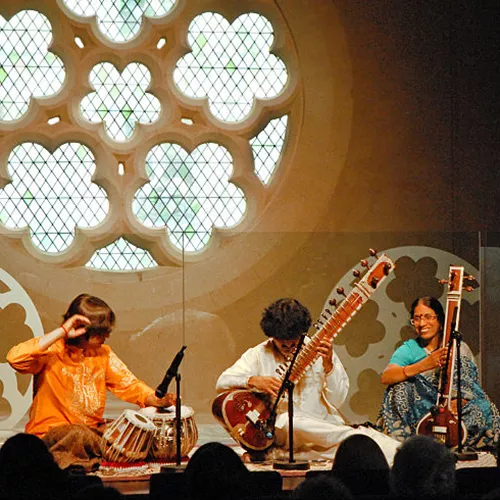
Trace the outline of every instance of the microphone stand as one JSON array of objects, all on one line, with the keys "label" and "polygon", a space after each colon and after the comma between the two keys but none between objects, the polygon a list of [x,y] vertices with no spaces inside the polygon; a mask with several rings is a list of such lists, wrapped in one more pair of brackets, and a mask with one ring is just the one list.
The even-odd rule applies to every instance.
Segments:
[{"label": "microphone stand", "polygon": [[[187,348],[185,345],[177,355],[178,363],[176,367],[175,378],[176,395],[175,412],[176,446],[176,464],[172,465],[168,464],[161,466],[161,472],[166,472],[170,473],[174,472],[183,472],[186,465],[181,463],[181,455],[182,419],[181,408],[182,410],[181,401],[181,376],[178,369],[183,358],[183,351]],[[166,412],[171,411],[164,408],[160,411]]]},{"label": "microphone stand", "polygon": [[462,402],[461,379],[461,362],[460,351],[462,336],[460,332],[453,328],[451,334],[451,338],[455,340],[457,361],[456,369],[457,371],[457,411],[458,433],[458,444],[457,449],[454,454],[457,460],[462,461],[470,461],[478,459],[478,454],[472,451],[463,451],[462,438],[463,438],[462,419]]},{"label": "microphone stand", "polygon": [[308,461],[303,461],[297,462],[294,457],[293,415],[293,391],[295,386],[293,382],[290,381],[290,376],[297,357],[304,342],[306,334],[304,332],[300,338],[299,342],[293,356],[280,388],[269,419],[274,422],[276,415],[277,406],[285,390],[287,390],[288,396],[288,425],[289,447],[289,458],[288,462],[278,461],[273,464],[273,469],[292,470],[308,470],[310,466]]},{"label": "microphone stand", "polygon": [[181,403],[180,388],[181,376],[178,372],[175,377],[176,383],[176,405],[175,410],[176,432],[176,463],[177,467],[181,467],[181,428],[182,424],[181,417],[181,410],[182,408]]}]

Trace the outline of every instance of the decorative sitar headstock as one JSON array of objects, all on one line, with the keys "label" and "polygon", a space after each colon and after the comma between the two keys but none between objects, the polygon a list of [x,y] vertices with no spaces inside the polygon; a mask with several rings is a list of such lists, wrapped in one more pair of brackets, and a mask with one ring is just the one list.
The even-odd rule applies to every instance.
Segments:
[{"label": "decorative sitar headstock", "polygon": [[364,259],[360,261],[361,267],[366,269],[365,273],[357,269],[353,270],[352,274],[358,280],[355,284],[353,289],[348,295],[343,287],[337,287],[336,293],[345,298],[339,302],[337,298],[330,298],[328,302],[331,308],[325,309],[321,316],[314,325],[316,329],[320,330],[322,328],[333,324],[337,331],[334,336],[336,336],[340,330],[372,295],[378,288],[384,279],[394,270],[395,266],[394,262],[384,253],[379,257],[376,249],[369,249],[369,253],[370,257],[377,259],[371,266],[368,259]]}]

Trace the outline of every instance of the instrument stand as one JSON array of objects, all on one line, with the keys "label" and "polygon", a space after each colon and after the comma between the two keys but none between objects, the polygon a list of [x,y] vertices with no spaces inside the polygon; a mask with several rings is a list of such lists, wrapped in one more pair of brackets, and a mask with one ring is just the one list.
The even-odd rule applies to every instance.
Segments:
[{"label": "instrument stand", "polygon": [[462,404],[461,381],[461,363],[460,350],[462,337],[461,333],[453,328],[451,334],[451,339],[455,340],[456,350],[457,364],[456,368],[457,372],[457,410],[458,432],[458,445],[456,450],[454,453],[457,461],[470,461],[478,459],[478,454],[472,451],[463,449],[462,440]]},{"label": "instrument stand", "polygon": [[290,381],[290,376],[296,359],[305,339],[305,332],[301,337],[281,386],[269,420],[275,420],[277,406],[284,391],[286,388],[288,395],[288,419],[289,451],[289,457],[288,462],[282,461],[276,461],[273,465],[273,469],[288,470],[307,470],[311,467],[308,461],[296,461],[294,457],[293,415],[293,391],[295,386],[293,382]]}]

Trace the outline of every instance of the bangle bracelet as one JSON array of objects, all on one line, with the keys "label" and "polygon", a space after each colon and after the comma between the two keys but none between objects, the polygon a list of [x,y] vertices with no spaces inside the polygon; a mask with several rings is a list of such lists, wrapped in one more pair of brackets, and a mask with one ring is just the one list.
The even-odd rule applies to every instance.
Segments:
[{"label": "bangle bracelet", "polygon": [[406,379],[410,378],[408,374],[406,372],[406,368],[408,367],[404,366],[403,365],[402,372],[403,370],[403,374]]},{"label": "bangle bracelet", "polygon": [[61,325],[62,330],[64,331],[65,337],[66,338],[70,337],[69,336],[69,332],[65,327],[64,325]]}]

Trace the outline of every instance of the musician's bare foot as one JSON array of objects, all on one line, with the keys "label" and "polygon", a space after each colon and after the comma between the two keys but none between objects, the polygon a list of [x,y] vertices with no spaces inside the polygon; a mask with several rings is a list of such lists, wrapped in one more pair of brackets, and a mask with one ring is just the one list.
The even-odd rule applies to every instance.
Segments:
[{"label": "musician's bare foot", "polygon": [[246,463],[251,463],[264,462],[266,459],[266,455],[267,455],[265,451],[253,451],[251,452],[245,452],[241,457],[243,462]]}]

